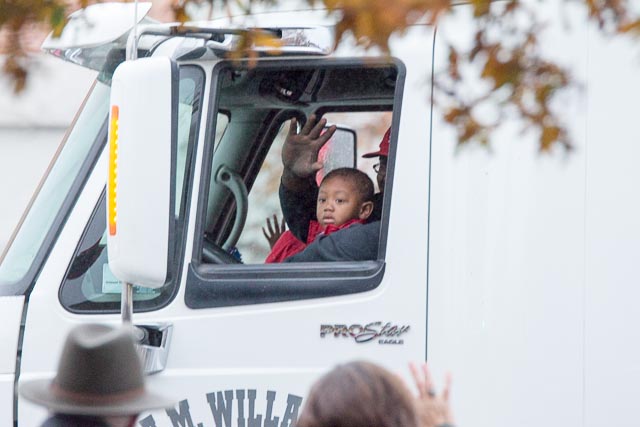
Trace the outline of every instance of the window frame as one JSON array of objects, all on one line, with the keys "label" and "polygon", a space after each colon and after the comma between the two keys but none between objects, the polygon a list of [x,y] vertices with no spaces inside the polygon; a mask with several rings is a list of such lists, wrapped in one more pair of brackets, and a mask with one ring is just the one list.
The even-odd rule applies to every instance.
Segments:
[{"label": "window frame", "polygon": [[[215,116],[217,112],[220,87],[220,73],[231,66],[231,61],[220,61],[212,71],[207,136],[205,143],[197,208],[191,261],[188,265],[185,289],[185,304],[192,309],[200,309],[250,305],[321,298],[365,292],[378,288],[384,276],[391,195],[396,149],[393,143],[390,149],[382,217],[380,224],[380,234],[377,260],[367,261],[315,262],[273,264],[209,264],[201,261],[203,246],[211,172],[214,153],[210,136],[215,132]],[[394,66],[397,71],[393,100],[392,136],[395,141],[400,120],[406,70],[404,63],[397,58],[383,57],[379,58],[281,59],[258,61],[254,69],[319,68],[344,68],[360,66]],[[340,111],[340,107],[332,108],[323,107],[317,111]],[[259,168],[261,164],[257,165],[252,161],[247,169]],[[261,143],[260,150],[263,162],[266,154]],[[282,114],[281,123],[292,115]],[[249,178],[251,185],[255,178]],[[243,177],[247,177],[243,169]]]}]

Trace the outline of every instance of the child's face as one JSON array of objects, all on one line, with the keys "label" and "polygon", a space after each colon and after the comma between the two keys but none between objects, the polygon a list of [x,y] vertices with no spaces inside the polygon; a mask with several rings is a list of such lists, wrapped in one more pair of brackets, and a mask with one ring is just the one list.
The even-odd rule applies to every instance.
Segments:
[{"label": "child's face", "polygon": [[363,203],[360,199],[359,193],[352,182],[341,177],[337,176],[323,181],[319,189],[316,214],[318,221],[323,229],[330,224],[337,226],[342,225],[352,219],[366,219],[370,214],[368,208],[362,209],[367,204],[372,202]]}]

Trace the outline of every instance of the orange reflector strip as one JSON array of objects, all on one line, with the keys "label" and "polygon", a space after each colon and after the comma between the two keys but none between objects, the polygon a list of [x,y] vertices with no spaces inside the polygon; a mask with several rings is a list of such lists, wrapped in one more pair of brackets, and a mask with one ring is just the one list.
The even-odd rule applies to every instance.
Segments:
[{"label": "orange reflector strip", "polygon": [[111,108],[111,117],[109,131],[109,159],[108,182],[108,198],[107,202],[109,235],[113,236],[116,234],[117,212],[117,167],[118,145],[118,129],[119,107],[114,104]]}]

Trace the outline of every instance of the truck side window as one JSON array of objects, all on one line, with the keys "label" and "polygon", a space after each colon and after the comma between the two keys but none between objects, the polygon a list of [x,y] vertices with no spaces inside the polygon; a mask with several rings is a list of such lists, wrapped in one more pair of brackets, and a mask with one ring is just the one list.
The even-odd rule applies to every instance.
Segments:
[{"label": "truck side window", "polygon": [[[248,212],[245,225],[236,246],[238,253],[242,258],[244,264],[263,264],[271,250],[268,240],[264,237],[263,228],[269,234],[267,219],[273,224],[273,214],[277,217],[279,224],[283,218],[278,192],[282,170],[281,152],[284,141],[289,130],[291,121],[287,120],[282,123],[276,136],[273,141],[257,175],[248,196]],[[356,161],[353,165],[353,155],[350,163],[338,164],[329,166],[337,166],[356,167],[368,174],[375,184],[376,174],[373,167],[378,162],[377,158],[373,159],[360,157],[362,154],[377,151],[379,143],[391,122],[391,112],[371,111],[340,112],[329,112],[323,115],[329,123],[345,126],[355,131],[357,137]],[[322,179],[320,174],[316,180]]]},{"label": "truck side window", "polygon": [[[264,264],[271,247],[263,232],[267,218],[282,218],[279,190],[282,171],[281,151],[293,117],[301,125],[314,113],[356,136],[357,146],[351,147],[336,136],[328,143],[339,147],[336,159],[324,159],[334,167],[356,167],[368,174],[375,184],[377,158],[361,159],[362,154],[377,151],[380,142],[399,109],[401,94],[398,83],[404,79],[404,69],[401,63],[384,59],[379,63],[342,60],[328,62],[307,60],[258,63],[257,67],[244,69],[231,64],[220,64],[214,72],[214,100],[218,110],[230,112],[225,134],[217,147],[205,147],[203,180],[206,184],[199,203],[197,235],[192,262],[189,267],[185,298],[188,306],[198,308],[250,304],[311,298],[365,291],[375,288],[380,282],[384,272],[385,224],[382,220],[377,259],[366,261],[346,261]],[[315,215],[315,193],[311,196]],[[390,156],[389,164],[392,169],[393,160]]]},{"label": "truck side window", "polygon": [[[106,242],[105,198],[103,194],[89,222],[65,276],[60,292],[60,300],[65,308],[74,312],[91,312],[102,313],[119,311],[121,284],[109,269]],[[180,69],[179,103],[178,114],[178,143],[176,173],[176,212],[178,244],[182,244],[182,237],[184,233],[184,221],[188,199],[194,150],[199,128],[204,76],[200,67],[186,66]],[[134,310],[139,311],[151,310],[163,305],[172,297],[176,287],[174,281],[161,289],[151,289],[134,286]],[[224,124],[225,118],[221,117],[220,123]]]}]

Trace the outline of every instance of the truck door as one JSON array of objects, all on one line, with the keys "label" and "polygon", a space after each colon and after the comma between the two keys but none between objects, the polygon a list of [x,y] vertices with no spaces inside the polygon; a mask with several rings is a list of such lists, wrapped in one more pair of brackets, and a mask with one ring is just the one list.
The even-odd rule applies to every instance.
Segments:
[{"label": "truck door", "polygon": [[[134,295],[134,323],[143,326],[153,353],[148,358],[149,380],[180,400],[175,408],[143,415],[140,426],[290,426],[299,412],[311,381],[340,361],[369,358],[401,373],[409,360],[424,359],[426,352],[426,282],[429,145],[428,133],[429,101],[424,71],[429,69],[430,57],[423,52],[431,31],[419,28],[413,44],[397,45],[398,59],[272,59],[250,64],[227,61],[218,62],[211,70],[211,80],[199,87],[200,67],[193,67],[193,96],[183,96],[188,85],[181,85],[181,99],[193,114],[183,130],[187,136],[179,202],[176,206],[178,229],[174,279],[163,288],[154,291],[138,287]],[[292,117],[303,123],[313,113],[356,129],[358,139],[357,166],[374,177],[378,159],[362,161],[360,155],[375,150],[388,127],[392,129],[377,255],[373,260],[283,264],[263,264],[268,248],[261,229],[266,218],[279,213],[280,148]],[[77,322],[119,322],[119,283],[109,272],[104,246],[104,182],[105,156],[91,178],[78,203],[88,206],[74,212],[55,247],[71,246],[70,253],[62,253],[45,266],[52,285],[32,294],[25,338],[21,380],[52,375],[65,333]],[[33,426],[44,414],[21,400],[19,420]],[[197,123],[201,107],[207,124]],[[246,188],[246,198],[232,188]]]},{"label": "truck door", "polygon": [[[409,258],[405,253],[413,232],[426,234],[426,223],[413,229],[402,226],[403,217],[398,206],[409,199],[410,180],[423,173],[398,173],[393,165],[402,148],[401,142],[391,149],[377,259],[366,261],[321,262],[294,264],[264,264],[269,248],[261,230],[267,217],[280,214],[278,187],[282,170],[280,148],[293,117],[303,123],[312,113],[358,130],[358,156],[376,149],[389,125],[395,142],[402,131],[400,109],[407,72],[402,61],[320,60],[283,60],[259,63],[255,68],[222,63],[215,67],[212,82],[212,116],[226,115],[225,131],[218,143],[208,138],[203,148],[200,196],[191,203],[194,218],[192,240],[186,243],[192,252],[184,271],[185,281],[175,300],[184,304],[182,317],[176,312],[170,357],[163,381],[182,394],[175,410],[148,415],[141,425],[203,426],[290,425],[299,412],[310,383],[325,370],[342,361],[363,358],[376,361],[403,372],[408,361],[425,358],[426,296],[426,245],[418,245]],[[426,219],[426,185],[417,191],[413,214]],[[227,174],[226,180],[246,188],[249,197],[236,196],[220,174]],[[374,177],[377,158],[358,165]],[[415,153],[419,156],[427,152],[427,143]],[[236,240],[237,223],[245,224]],[[402,157],[410,154],[407,146]]]}]

